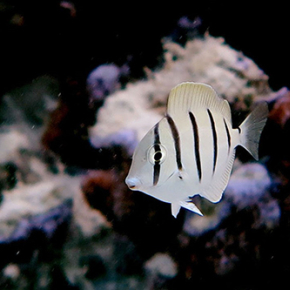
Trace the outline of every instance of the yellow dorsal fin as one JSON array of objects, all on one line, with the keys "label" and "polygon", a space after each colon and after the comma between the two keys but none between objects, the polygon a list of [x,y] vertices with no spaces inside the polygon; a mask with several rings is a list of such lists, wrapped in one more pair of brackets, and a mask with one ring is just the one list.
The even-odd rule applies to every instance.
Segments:
[{"label": "yellow dorsal fin", "polygon": [[217,94],[211,86],[201,83],[185,82],[178,85],[171,90],[168,100],[167,109],[167,113],[172,117],[176,116],[180,116],[180,114],[188,113],[190,111],[194,113],[198,110],[204,108],[219,112],[223,115],[225,119],[231,123],[231,111],[228,102],[217,95]]}]

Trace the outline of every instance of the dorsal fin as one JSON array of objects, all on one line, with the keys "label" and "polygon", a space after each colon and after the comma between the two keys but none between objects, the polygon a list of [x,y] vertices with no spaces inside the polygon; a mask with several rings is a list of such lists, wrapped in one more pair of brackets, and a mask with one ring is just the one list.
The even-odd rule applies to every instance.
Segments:
[{"label": "dorsal fin", "polygon": [[218,96],[214,89],[210,86],[202,83],[185,82],[178,85],[171,90],[168,100],[167,109],[167,113],[172,117],[176,116],[180,116],[180,114],[188,113],[189,111],[194,112],[201,108],[207,108],[213,111],[217,111],[221,113],[227,121],[231,122],[231,111],[229,105],[227,101]]}]

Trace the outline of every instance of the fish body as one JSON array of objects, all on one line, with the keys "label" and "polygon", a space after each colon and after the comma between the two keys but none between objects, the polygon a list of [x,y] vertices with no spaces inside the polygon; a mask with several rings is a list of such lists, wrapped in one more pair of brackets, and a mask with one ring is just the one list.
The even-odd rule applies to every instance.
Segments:
[{"label": "fish body", "polygon": [[268,107],[266,103],[261,103],[245,120],[238,128],[234,129],[232,125],[231,112],[228,102],[217,95],[213,88],[205,84],[186,82],[178,85],[171,90],[168,100],[166,115],[142,139],[135,150],[129,173],[125,181],[130,189],[141,191],[157,199],[171,204],[172,215],[176,217],[181,207],[202,215],[199,209],[191,202],[190,197],[199,195],[214,203],[218,202],[221,198],[224,190],[228,183],[234,160],[237,146],[242,146],[258,160],[258,147],[260,136],[267,119]]}]

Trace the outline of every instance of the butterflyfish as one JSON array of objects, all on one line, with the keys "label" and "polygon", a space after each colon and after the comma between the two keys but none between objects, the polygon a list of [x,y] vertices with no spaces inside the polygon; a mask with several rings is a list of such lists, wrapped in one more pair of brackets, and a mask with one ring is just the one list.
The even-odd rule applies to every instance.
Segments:
[{"label": "butterflyfish", "polygon": [[176,217],[182,207],[202,216],[201,212],[191,199],[195,195],[199,195],[213,203],[219,202],[228,183],[233,165],[237,146],[242,146],[257,160],[260,136],[266,122],[268,114],[268,106],[266,102],[260,103],[246,118],[238,128],[233,128],[230,105],[226,100],[218,96],[214,89],[208,85],[200,83],[184,82],[173,88],[169,95],[166,114],[145,136],[139,143],[134,152],[130,169],[125,181],[130,189],[140,191],[159,200],[171,204],[172,215]]}]

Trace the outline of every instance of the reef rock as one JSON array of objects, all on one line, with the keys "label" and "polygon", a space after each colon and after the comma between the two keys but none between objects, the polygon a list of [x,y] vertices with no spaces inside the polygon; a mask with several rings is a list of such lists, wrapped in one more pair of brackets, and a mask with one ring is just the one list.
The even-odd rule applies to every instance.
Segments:
[{"label": "reef rock", "polygon": [[241,166],[235,170],[231,176],[227,187],[224,194],[224,198],[233,202],[238,209],[242,209],[255,204],[264,197],[265,191],[269,188],[271,184],[271,180],[266,168],[262,165],[258,163],[248,163]]},{"label": "reef rock", "polygon": [[255,221],[253,227],[258,229],[264,227],[269,230],[273,229],[279,224],[281,213],[280,207],[277,199],[273,198],[270,193],[270,189],[273,182],[270,177],[266,168],[262,164],[256,163],[246,163],[236,168],[230,178],[229,183],[224,193],[221,201],[217,204],[212,204],[204,200],[200,200],[202,212],[205,213],[203,217],[187,212],[183,230],[191,236],[200,236],[211,230],[217,229],[222,221],[230,216],[232,212],[238,212],[244,210],[251,210],[256,212]]},{"label": "reef rock", "polygon": [[[39,120],[39,129],[32,126],[39,116],[35,113],[32,120],[26,120],[26,113],[35,106],[27,104],[23,110],[13,111],[21,119],[7,127],[1,127],[0,138],[0,182],[3,200],[0,206],[0,244],[2,252],[0,286],[6,287],[7,281],[16,287],[52,289],[60,288],[81,289],[187,289],[199,288],[210,289],[229,283],[240,283],[259,268],[262,275],[255,280],[260,282],[266,268],[269,273],[287,265],[283,258],[288,245],[283,230],[289,233],[289,221],[286,216],[289,211],[289,197],[284,199],[282,209],[272,193],[273,177],[264,164],[269,165],[268,159],[264,158],[262,163],[244,163],[236,160],[231,178],[222,200],[217,204],[208,203],[204,199],[196,197],[196,203],[204,214],[203,218],[183,209],[175,220],[171,215],[169,205],[139,192],[131,192],[123,182],[131,162],[129,158],[138,142],[163,115],[170,90],[178,83],[188,81],[209,83],[223,97],[229,100],[235,117],[246,114],[254,103],[269,99],[273,108],[270,118],[281,130],[281,135],[288,130],[288,118],[289,96],[283,91],[273,94],[268,85],[268,78],[250,59],[226,45],[223,40],[207,36],[189,41],[184,46],[168,41],[163,42],[165,63],[157,72],[145,68],[147,79],[130,83],[122,90],[118,84],[119,68],[111,66],[97,68],[87,79],[87,85],[90,95],[85,91],[85,82],[81,83],[72,79],[61,89],[62,95],[46,131],[43,125],[50,107],[42,100],[36,107],[44,106],[45,113]],[[75,171],[80,175],[70,176],[66,174],[67,170],[47,152],[41,152],[40,136],[44,130],[43,145],[59,155],[66,166],[80,165],[83,169]],[[289,195],[289,188],[285,188],[282,198]],[[17,109],[19,100],[11,98]],[[271,138],[273,131],[268,131],[267,138]],[[262,144],[267,140],[262,135]],[[97,124],[87,130],[97,120]]]},{"label": "reef rock", "polygon": [[104,105],[100,110],[98,114],[98,121],[96,125],[90,129],[90,138],[95,139],[99,137],[101,138],[123,130],[133,130],[137,132],[137,139],[140,140],[155,123],[159,121],[162,115],[165,111],[165,106],[169,92],[176,85],[181,82],[188,81],[201,82],[209,84],[223,97],[233,103],[235,100],[235,105],[238,109],[247,111],[250,105],[269,94],[271,91],[268,85],[268,77],[257,66],[253,61],[245,56],[241,53],[234,50],[224,43],[223,39],[206,36],[205,39],[196,39],[187,42],[184,48],[177,44],[172,42],[164,42],[165,56],[165,63],[163,68],[153,73],[147,69],[148,80],[128,84],[126,89],[118,91],[107,98]]},{"label": "reef rock", "polygon": [[100,211],[91,207],[85,198],[84,193],[80,190],[76,192],[74,197],[73,210],[73,216],[74,222],[78,227],[84,237],[91,237],[100,234],[102,230],[107,229],[111,227],[106,218]]},{"label": "reef rock", "polygon": [[167,254],[161,253],[156,253],[156,254],[147,261],[146,260],[145,266],[145,270],[152,275],[159,275],[168,278],[172,278],[176,276],[177,274],[177,270],[176,265],[172,258]]},{"label": "reef rock", "polygon": [[58,82],[55,78],[48,76],[42,76],[33,80],[32,82],[25,85],[23,87],[17,88],[4,95],[3,98],[0,109],[0,122],[7,124],[16,124],[21,125],[26,124],[35,129],[43,124],[48,118],[49,113],[56,108],[57,103],[58,87],[59,86]]},{"label": "reef rock", "polygon": [[21,130],[16,130],[13,128],[8,127],[6,128],[1,130],[0,133],[0,164],[14,160],[17,154],[19,149],[26,149],[30,147],[30,142],[27,136],[25,133],[20,131]]},{"label": "reef rock", "polygon": [[119,80],[121,76],[128,73],[128,68],[126,66],[122,67],[118,67],[117,65],[111,64],[105,64],[99,66],[90,72],[87,79],[87,89],[91,97],[95,100],[101,101],[108,95],[113,93],[116,89],[120,88]]},{"label": "reef rock", "polygon": [[[3,191],[3,200],[0,206],[0,241],[16,240],[20,238],[26,238],[32,228],[41,228],[45,233],[47,229],[47,233],[52,231],[48,228],[44,227],[44,218],[42,218],[42,222],[40,222],[40,216],[48,214],[51,210],[56,208],[73,197],[78,187],[79,181],[75,178],[59,175],[61,176],[48,176],[48,178],[34,184],[20,185],[14,189],[9,191]],[[64,208],[61,213],[65,214]]]}]

